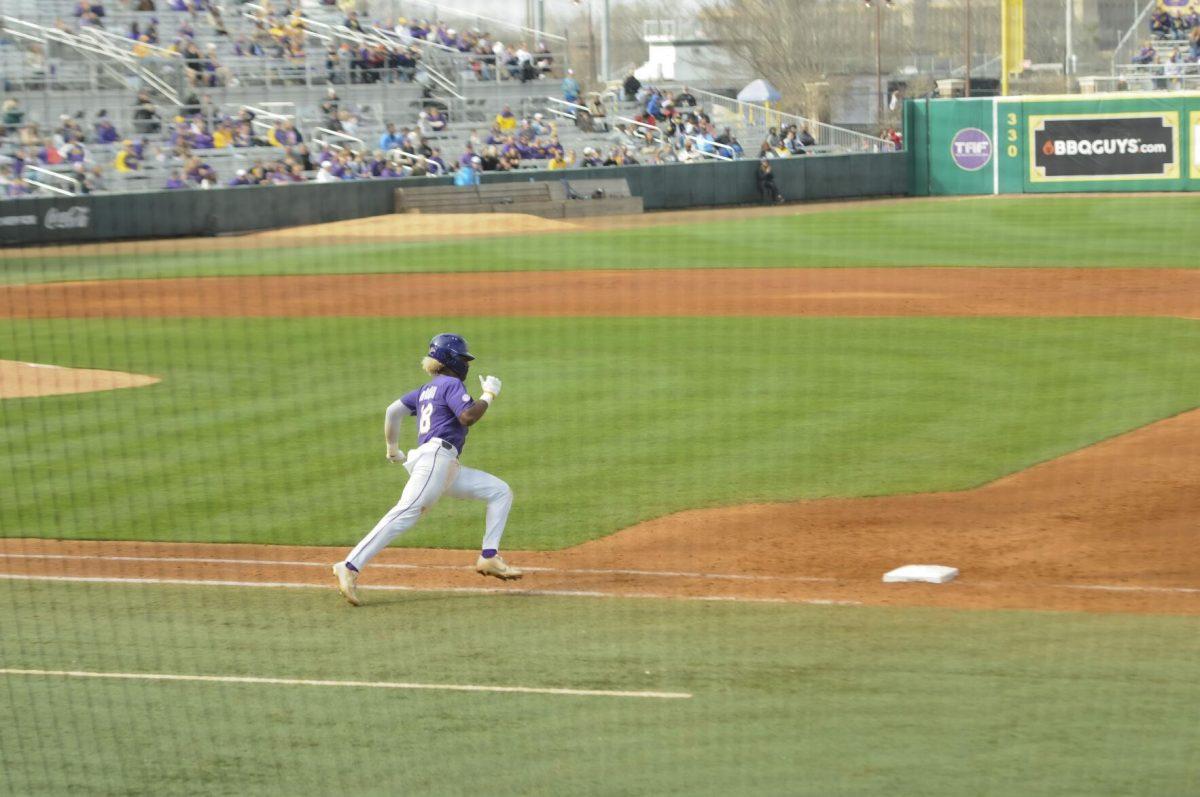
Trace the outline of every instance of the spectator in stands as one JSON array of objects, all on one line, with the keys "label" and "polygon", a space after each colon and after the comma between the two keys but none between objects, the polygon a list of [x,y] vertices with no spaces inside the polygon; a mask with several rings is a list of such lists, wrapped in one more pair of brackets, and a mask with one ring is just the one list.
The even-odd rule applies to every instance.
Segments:
[{"label": "spectator in stands", "polygon": [[550,74],[553,68],[553,57],[547,44],[543,41],[539,41],[536,46],[535,66],[540,76],[546,76]]},{"label": "spectator in stands", "polygon": [[561,88],[564,100],[571,103],[578,103],[581,91],[580,85],[575,78],[573,69],[568,69],[567,74],[562,81]]},{"label": "spectator in stands", "polygon": [[296,129],[292,120],[285,118],[271,127],[267,134],[267,138],[270,145],[280,147],[289,147],[300,143],[303,139],[299,131]]},{"label": "spectator in stands", "polygon": [[816,141],[806,125],[801,128],[798,137],[802,146],[807,149],[816,145]]},{"label": "spectator in stands", "polygon": [[4,101],[2,108],[2,116],[0,116],[0,124],[5,128],[14,127],[18,127],[23,123],[25,114],[21,109],[18,100],[14,97],[10,97]]},{"label": "spectator in stands", "polygon": [[183,179],[179,170],[175,168],[171,173],[165,185],[166,190],[170,190],[183,189],[188,187],[188,185]]},{"label": "spectator in stands", "polygon": [[769,139],[762,142],[758,156],[761,160],[775,158],[779,156],[775,148],[771,144]]},{"label": "spectator in stands", "polygon": [[191,127],[191,146],[196,149],[213,149],[215,145],[214,137],[208,131],[207,123],[201,118],[195,121]]},{"label": "spectator in stands", "polygon": [[595,149],[589,146],[584,148],[582,153],[582,157],[580,161],[582,167],[586,168],[590,168],[602,166],[603,162]]},{"label": "spectator in stands", "polygon": [[1192,61],[1200,61],[1200,24],[1192,28],[1188,38],[1189,44],[1189,54]]},{"label": "spectator in stands", "polygon": [[637,77],[631,72],[626,77],[622,85],[624,99],[627,101],[633,101],[637,99],[638,93],[642,86]]},{"label": "spectator in stands", "polygon": [[775,203],[780,204],[785,200],[777,187],[771,165],[768,159],[762,158],[756,176],[757,187],[763,204]]},{"label": "spectator in stands", "polygon": [[94,126],[94,138],[97,143],[104,144],[109,144],[116,143],[120,137],[118,132],[104,110],[100,110],[97,115],[97,119]]},{"label": "spectator in stands", "polygon": [[441,154],[440,148],[432,147],[430,156],[427,156],[427,165],[430,165],[429,170],[434,173],[440,175],[445,174],[447,170],[446,164]]},{"label": "spectator in stands", "polygon": [[426,121],[434,134],[444,131],[448,123],[448,121],[442,110],[435,106],[431,106],[426,109]]},{"label": "spectator in stands", "polygon": [[36,157],[40,164],[51,166],[58,165],[63,162],[63,158],[60,152],[54,145],[50,139],[45,139],[36,152]]},{"label": "spectator in stands", "polygon": [[575,161],[574,152],[567,156],[560,150],[555,151],[552,158],[548,161],[547,168],[550,170],[559,170],[566,169],[573,165]]},{"label": "spectator in stands", "polygon": [[379,145],[382,150],[386,152],[400,148],[404,142],[404,137],[397,133],[395,125],[392,121],[386,124],[386,131],[381,137]]},{"label": "spectator in stands", "polygon": [[1146,41],[1140,51],[1133,56],[1131,60],[1132,64],[1145,65],[1154,64],[1157,60],[1156,55],[1156,51],[1149,41]]},{"label": "spectator in stands", "polygon": [[469,163],[462,165],[455,174],[454,179],[454,185],[459,187],[468,186],[476,186],[480,184],[480,176],[479,171],[482,164],[482,160],[479,156],[474,156]]},{"label": "spectator in stands", "polygon": [[1181,77],[1185,58],[1179,45],[1175,45],[1171,55],[1163,68],[1163,78],[1154,80],[1157,89],[1176,89],[1181,88]]},{"label": "spectator in stands", "polygon": [[333,174],[332,169],[333,163],[328,160],[324,160],[321,164],[315,179],[316,182],[321,183],[334,182],[338,180],[337,176]]},{"label": "spectator in stands", "polygon": [[656,121],[662,118],[662,112],[664,99],[661,93],[656,90],[652,90],[647,100],[645,107],[645,113]]},{"label": "spectator in stands", "polygon": [[64,162],[72,164],[81,163],[85,163],[88,159],[88,153],[82,143],[78,142],[71,142],[59,151]]},{"label": "spectator in stands", "polygon": [[140,167],[142,158],[138,153],[132,140],[128,140],[122,141],[122,147],[116,156],[114,163],[114,168],[121,173],[128,173],[138,171]]},{"label": "spectator in stands", "polygon": [[481,170],[485,172],[496,171],[500,168],[500,157],[496,146],[492,145],[488,145],[483,151],[481,158]]},{"label": "spectator in stands", "polygon": [[70,177],[76,181],[74,185],[74,191],[78,194],[85,195],[93,193],[92,183],[85,164],[81,163],[73,163],[71,168]]},{"label": "spectator in stands", "polygon": [[494,123],[496,128],[503,133],[509,133],[516,129],[518,121],[516,117],[509,106],[505,105],[502,110],[495,118]]},{"label": "spectator in stands", "polygon": [[691,138],[685,140],[682,148],[677,154],[677,158],[679,162],[686,163],[700,160],[704,157],[694,144]]},{"label": "spectator in stands", "polygon": [[552,126],[545,121],[543,114],[539,112],[534,114],[533,118],[529,125],[529,129],[535,137],[548,136],[554,132]]},{"label": "spectator in stands", "polygon": [[695,96],[689,91],[688,87],[684,86],[681,92],[673,98],[677,107],[696,107],[697,103]]},{"label": "spectator in stands", "polygon": [[796,128],[793,126],[788,128],[786,133],[782,142],[782,148],[791,156],[803,155],[806,151],[799,139]]},{"label": "spectator in stands", "polygon": [[1150,21],[1150,31],[1155,38],[1164,39],[1169,37],[1172,33],[1173,26],[1171,15],[1164,9],[1160,7],[1151,14]]},{"label": "spectator in stands", "polygon": [[212,133],[213,143],[213,147],[217,149],[224,149],[233,146],[233,130],[230,123],[227,119],[221,119],[216,125]]}]

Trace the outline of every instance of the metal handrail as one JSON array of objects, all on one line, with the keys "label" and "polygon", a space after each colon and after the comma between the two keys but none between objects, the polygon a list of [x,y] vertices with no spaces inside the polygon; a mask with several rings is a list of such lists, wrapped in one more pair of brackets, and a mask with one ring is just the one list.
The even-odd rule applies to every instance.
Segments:
[{"label": "metal handrail", "polygon": [[345,140],[351,141],[357,143],[362,150],[369,149],[364,140],[348,134],[322,127],[315,127],[310,135],[310,140],[314,143],[333,147],[339,149],[349,149],[334,142],[319,138],[317,134],[322,133]]},{"label": "metal handrail", "polygon": [[[69,32],[47,27],[4,14],[2,18],[7,22],[6,30],[12,35],[43,43],[54,41],[67,45],[85,55],[90,53],[120,64],[174,103],[179,104],[179,94],[165,81],[142,67],[140,61],[131,52],[120,49],[103,36]],[[15,31],[10,27],[14,23],[40,33],[40,37]],[[107,70],[112,69],[108,63],[99,64]],[[85,31],[95,30],[87,27]]]},{"label": "metal handrail", "polygon": [[438,163],[418,154],[406,152],[397,148],[390,150],[386,153],[387,157],[414,160],[424,164],[427,170],[431,167],[436,167],[436,174],[440,174],[444,173],[442,168]]},{"label": "metal handrail", "polygon": [[[670,146],[673,151],[677,151],[675,147],[667,141],[667,133],[656,126],[637,121],[629,117],[615,116],[616,122],[621,122],[650,130],[658,134],[662,144]],[[730,161],[736,159],[714,153],[710,153],[700,149],[693,150],[702,156],[723,161]],[[685,139],[702,140],[697,137],[685,134],[682,134]],[[725,145],[718,145],[727,148],[732,152],[737,153]]]},{"label": "metal handrail", "polygon": [[1157,4],[1157,0],[1148,0],[1145,6],[1135,18],[1134,22],[1117,43],[1113,51],[1112,62],[1113,74],[1117,74],[1116,70],[1118,63],[1129,62],[1129,54],[1133,48],[1126,50],[1126,46],[1132,37],[1136,43],[1135,33],[1142,25],[1152,10]]},{"label": "metal handrail", "polygon": [[72,186],[71,190],[61,188],[27,177],[24,178],[26,183],[36,186],[55,193],[71,196],[78,194],[80,182],[74,178],[65,176],[54,171],[31,165],[27,165],[24,170],[33,172],[64,181],[68,183]]},{"label": "metal handrail", "polygon": [[[887,151],[895,150],[895,144],[888,140],[845,128],[821,122],[802,116],[772,109],[762,105],[741,101],[699,89],[688,88],[693,95],[710,98],[709,103],[720,105],[745,120],[747,110],[757,114],[762,114],[764,119],[778,118],[781,124],[785,122],[808,128],[818,143],[826,140],[830,143],[848,150],[853,150],[853,143],[867,143],[871,146]],[[762,128],[768,125],[762,124],[754,127]],[[844,143],[838,143],[839,138]]]},{"label": "metal handrail", "polygon": [[551,39],[566,42],[567,37],[533,28],[525,27],[509,21],[499,19],[482,14],[470,12],[440,3],[433,3],[428,0],[409,0],[410,3],[420,3],[433,8],[435,13],[435,21],[437,21],[436,15],[441,11],[451,11],[466,19],[474,19],[485,20],[491,23],[501,25],[510,29],[531,33],[543,39]]}]

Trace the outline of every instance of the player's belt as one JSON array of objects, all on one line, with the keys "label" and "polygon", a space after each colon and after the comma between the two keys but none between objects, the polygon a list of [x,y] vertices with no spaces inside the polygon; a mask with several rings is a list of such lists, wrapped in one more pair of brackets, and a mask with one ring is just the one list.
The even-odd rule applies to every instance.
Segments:
[{"label": "player's belt", "polygon": [[439,438],[438,441],[442,448],[454,453],[457,456],[459,452],[455,446],[447,441]]}]

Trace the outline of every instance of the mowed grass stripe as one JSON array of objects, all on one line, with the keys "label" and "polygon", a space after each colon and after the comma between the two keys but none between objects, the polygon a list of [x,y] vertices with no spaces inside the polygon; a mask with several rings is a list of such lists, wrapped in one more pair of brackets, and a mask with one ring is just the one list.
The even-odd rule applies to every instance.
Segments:
[{"label": "mowed grass stripe", "polygon": [[531,694],[566,696],[636,698],[651,699],[691,699],[691,693],[639,691],[597,690],[554,687],[537,687],[467,684],[443,684],[381,681],[354,681],[319,679],[280,678],[256,676],[199,675],[155,673],[124,673],[69,670],[44,670],[9,668],[0,668],[0,675],[14,676],[74,678],[87,679],[111,679],[139,681],[188,682],[251,685],[267,685],[445,691],[481,693]]},{"label": "mowed grass stripe", "polygon": [[[0,402],[0,446],[7,476],[0,480],[0,536],[352,545],[396,502],[406,474],[385,461],[381,436],[383,409],[424,379],[416,363],[432,332],[455,328],[480,352],[476,370],[503,377],[505,394],[469,438],[463,462],[505,478],[517,496],[504,545],[511,549],[558,549],[679,510],[755,502],[966,489],[1194,407],[1200,391],[1200,324],[1176,319],[488,319],[445,319],[432,329],[426,319],[325,319],[73,320],[0,323],[0,358],[159,375],[161,384],[132,390]],[[472,549],[480,542],[483,510],[473,503],[446,500],[397,544]],[[410,420],[403,433],[407,445],[416,431]]]},{"label": "mowed grass stripe", "polygon": [[320,238],[303,248],[264,248],[250,239],[245,250],[198,250],[182,241],[176,253],[23,257],[18,249],[0,257],[0,283],[26,283],[71,280],[197,276],[505,271],[595,269],[790,267],[824,268],[857,267],[1196,267],[1184,243],[1200,207],[1200,197],[1186,193],[1155,196],[1006,197],[852,205],[831,204],[814,213],[806,208],[794,215],[743,216],[720,221],[700,216],[697,222],[644,228],[449,240],[443,242],[321,245]]},{"label": "mowed grass stripe", "polygon": [[482,762],[502,761],[502,782],[485,780],[491,794],[926,794],[1195,794],[1200,729],[1193,710],[1200,698],[1200,620],[1168,617],[631,601],[497,600],[494,596],[384,594],[370,611],[354,610],[318,591],[146,587],[138,590],[91,584],[0,582],[2,666],[17,669],[278,677],[311,680],[571,685],[594,690],[691,692],[692,700],[565,699],[554,695],[513,696],[409,690],[192,685],[169,689],[136,681],[29,677],[4,679],[6,722],[0,741],[6,787],[14,793],[321,793],[350,776],[363,794],[478,794]]}]

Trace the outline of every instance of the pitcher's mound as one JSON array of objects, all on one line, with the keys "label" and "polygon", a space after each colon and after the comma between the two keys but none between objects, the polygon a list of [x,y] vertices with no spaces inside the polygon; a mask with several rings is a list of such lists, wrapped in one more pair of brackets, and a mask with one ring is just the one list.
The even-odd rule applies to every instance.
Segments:
[{"label": "pitcher's mound", "polygon": [[123,372],[91,369],[82,369],[7,360],[0,360],[0,399],[34,397],[90,392],[151,385],[160,381],[157,377]]},{"label": "pitcher's mound", "polygon": [[278,230],[256,234],[255,238],[263,241],[281,237],[290,240],[307,239],[316,242],[380,242],[441,239],[454,237],[536,233],[575,230],[576,226],[569,222],[516,213],[434,214],[410,213],[406,214],[393,214]]}]

